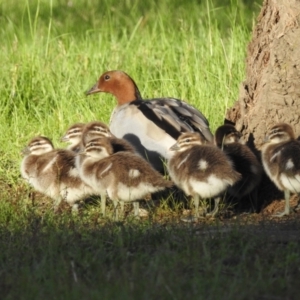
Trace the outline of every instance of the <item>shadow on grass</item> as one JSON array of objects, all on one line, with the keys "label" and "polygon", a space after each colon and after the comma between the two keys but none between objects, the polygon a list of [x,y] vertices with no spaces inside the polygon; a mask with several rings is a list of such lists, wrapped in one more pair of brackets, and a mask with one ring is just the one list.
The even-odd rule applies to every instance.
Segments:
[{"label": "shadow on grass", "polygon": [[2,299],[39,299],[43,297],[47,299],[204,299],[223,299],[225,292],[227,299],[261,299],[273,297],[277,299],[295,299],[298,292],[300,254],[299,249],[299,220],[294,219],[287,222],[261,222],[255,225],[232,222],[226,226],[219,223],[187,225],[175,222],[161,223],[146,221],[132,221],[116,223],[101,220],[95,215],[73,216],[67,213],[58,214],[44,213],[29,209],[17,216],[8,211],[0,213],[0,287]]}]

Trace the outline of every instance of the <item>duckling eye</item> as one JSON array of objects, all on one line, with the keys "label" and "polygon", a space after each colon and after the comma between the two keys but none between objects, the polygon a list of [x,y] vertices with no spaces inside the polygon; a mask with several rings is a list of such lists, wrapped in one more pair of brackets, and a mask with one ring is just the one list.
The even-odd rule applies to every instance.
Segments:
[{"label": "duckling eye", "polygon": [[187,140],[186,138],[186,142],[189,142],[192,141],[188,138]]},{"label": "duckling eye", "polygon": [[106,81],[110,79],[110,76],[109,75],[105,75],[104,78]]}]

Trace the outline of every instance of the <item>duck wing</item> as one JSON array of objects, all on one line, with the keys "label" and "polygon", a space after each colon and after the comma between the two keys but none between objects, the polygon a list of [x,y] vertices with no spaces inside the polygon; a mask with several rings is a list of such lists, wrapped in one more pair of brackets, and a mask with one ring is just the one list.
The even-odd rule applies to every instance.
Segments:
[{"label": "duck wing", "polygon": [[135,105],[143,113],[145,117],[153,122],[176,140],[181,133],[188,132],[198,132],[204,136],[207,141],[213,141],[213,136],[209,128],[209,123],[205,116],[202,113],[192,106],[178,99],[172,98],[156,98],[149,100],[136,100],[131,102],[130,105]]}]

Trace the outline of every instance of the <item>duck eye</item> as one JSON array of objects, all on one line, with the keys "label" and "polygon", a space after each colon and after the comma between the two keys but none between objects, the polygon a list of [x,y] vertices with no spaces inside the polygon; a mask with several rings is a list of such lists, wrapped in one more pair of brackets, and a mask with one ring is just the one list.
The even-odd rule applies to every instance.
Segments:
[{"label": "duck eye", "polygon": [[192,141],[188,138],[187,140],[186,138],[186,142],[189,142]]},{"label": "duck eye", "polygon": [[104,78],[106,81],[110,79],[110,76],[109,75],[105,75]]}]

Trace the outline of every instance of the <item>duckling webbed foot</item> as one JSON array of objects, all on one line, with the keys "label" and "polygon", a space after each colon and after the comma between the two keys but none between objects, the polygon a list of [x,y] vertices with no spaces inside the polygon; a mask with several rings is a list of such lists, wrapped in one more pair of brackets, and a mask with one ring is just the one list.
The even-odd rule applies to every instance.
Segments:
[{"label": "duckling webbed foot", "polygon": [[290,206],[289,200],[290,198],[290,194],[289,190],[285,190],[284,192],[285,198],[285,207],[283,212],[272,215],[275,217],[282,217],[286,215],[289,215],[291,211]]}]

